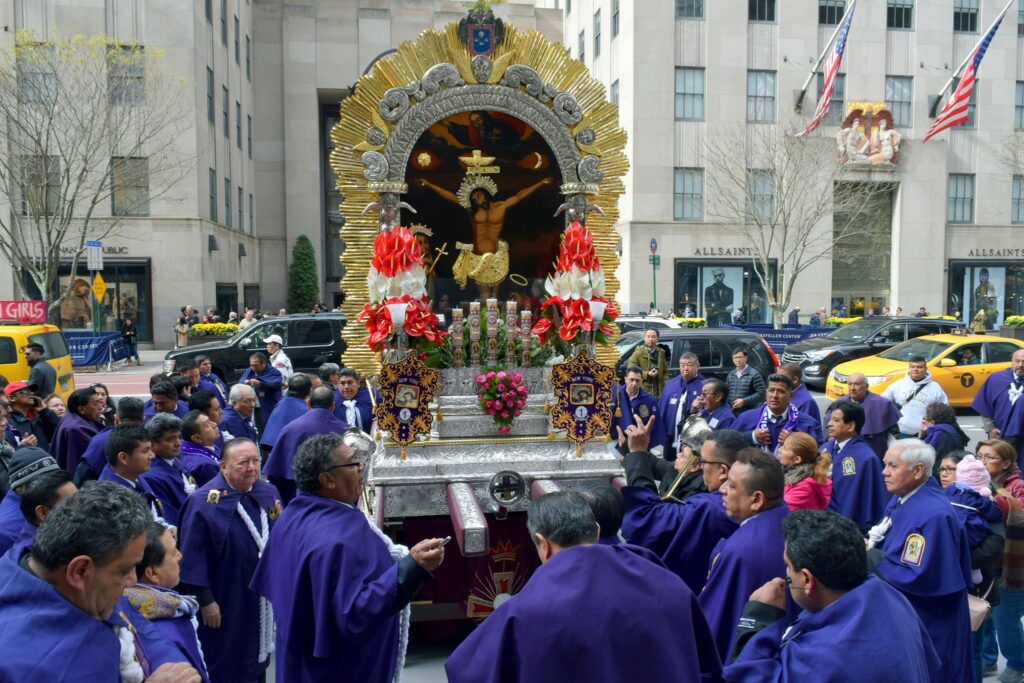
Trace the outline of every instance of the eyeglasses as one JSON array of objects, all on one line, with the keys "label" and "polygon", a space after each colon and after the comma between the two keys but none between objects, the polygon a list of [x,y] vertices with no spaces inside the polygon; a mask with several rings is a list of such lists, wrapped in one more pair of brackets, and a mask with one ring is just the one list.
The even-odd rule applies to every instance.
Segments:
[{"label": "eyeglasses", "polygon": [[698,466],[710,465],[714,465],[729,466],[728,464],[720,461],[713,461],[700,459],[696,462]]},{"label": "eyeglasses", "polygon": [[985,454],[980,456],[980,459],[984,462],[1002,462],[1003,458],[1001,456],[993,454]]},{"label": "eyeglasses", "polygon": [[793,582],[792,577],[788,576],[785,579],[785,585],[791,590],[796,589],[803,590],[807,590],[807,586],[793,586]]},{"label": "eyeglasses", "polygon": [[339,468],[345,468],[356,467],[361,469],[365,467],[364,463],[357,461],[348,463],[335,465],[327,469],[327,471],[332,471]]}]

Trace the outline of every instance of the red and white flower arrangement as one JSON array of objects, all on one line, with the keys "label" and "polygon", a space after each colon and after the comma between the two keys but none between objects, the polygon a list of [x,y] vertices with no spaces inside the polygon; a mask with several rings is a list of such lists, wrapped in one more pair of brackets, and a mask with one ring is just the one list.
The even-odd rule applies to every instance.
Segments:
[{"label": "red and white flower arrangement", "polygon": [[[592,233],[578,221],[573,221],[565,231],[554,273],[547,278],[545,288],[550,297],[541,304],[540,318],[531,331],[539,337],[542,344],[553,338],[556,311],[562,323],[557,329],[559,338],[566,342],[575,342],[580,332],[595,332],[595,340],[605,345],[616,330],[612,324],[619,314],[616,306],[605,298],[605,275],[595,251]],[[600,319],[594,320],[592,311],[602,309],[600,305],[592,307],[591,302],[605,304]]]},{"label": "red and white flower arrangement", "polygon": [[508,434],[511,430],[514,419],[521,414],[528,397],[528,391],[521,373],[502,370],[492,371],[478,374],[476,378],[478,401],[482,410],[494,419],[500,433]]},{"label": "red and white flower arrangement", "polygon": [[399,226],[378,234],[374,242],[373,256],[367,280],[370,301],[364,307],[358,318],[365,326],[368,332],[367,344],[376,352],[385,349],[395,330],[387,304],[407,303],[406,317],[403,329],[410,338],[410,344],[417,348],[440,345],[447,333],[438,329],[439,322],[437,316],[429,310],[429,301],[426,294],[426,277],[423,266],[423,257],[418,243],[407,227]]}]

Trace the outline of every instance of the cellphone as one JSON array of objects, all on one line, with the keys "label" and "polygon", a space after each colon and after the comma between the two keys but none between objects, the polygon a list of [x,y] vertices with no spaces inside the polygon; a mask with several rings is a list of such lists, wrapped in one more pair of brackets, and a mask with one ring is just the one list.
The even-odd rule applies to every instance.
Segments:
[{"label": "cellphone", "polygon": [[449,543],[452,539],[451,535],[447,536],[442,540],[441,547],[443,547]]}]

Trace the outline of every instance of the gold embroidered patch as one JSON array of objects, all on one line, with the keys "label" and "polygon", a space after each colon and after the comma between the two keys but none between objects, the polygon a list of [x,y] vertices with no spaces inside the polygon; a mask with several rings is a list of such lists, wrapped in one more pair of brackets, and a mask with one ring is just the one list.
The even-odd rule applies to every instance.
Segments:
[{"label": "gold embroidered patch", "polygon": [[215,489],[208,492],[207,501],[209,503],[215,504],[219,503],[220,499],[220,491]]},{"label": "gold embroidered patch", "polygon": [[907,536],[900,559],[903,563],[917,566],[921,565],[926,545],[926,540],[922,534],[912,533]]},{"label": "gold embroidered patch", "polygon": [[843,476],[856,476],[856,464],[854,458],[849,456],[842,459],[841,468]]},{"label": "gold embroidered patch", "polygon": [[280,499],[275,499],[274,504],[268,511],[268,516],[271,521],[276,520],[281,513],[282,509],[282,505]]}]

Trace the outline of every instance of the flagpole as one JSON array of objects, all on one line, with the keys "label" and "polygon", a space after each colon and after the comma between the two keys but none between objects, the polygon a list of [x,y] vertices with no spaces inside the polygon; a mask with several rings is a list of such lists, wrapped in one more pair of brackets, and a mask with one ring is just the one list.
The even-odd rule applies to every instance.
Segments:
[{"label": "flagpole", "polygon": [[842,17],[820,56],[818,58],[805,81],[799,94],[795,106],[795,113],[802,113],[802,103],[811,81],[816,74],[818,68],[829,52],[839,32],[845,23],[847,17],[853,10],[857,0],[852,0],[846,11]]},{"label": "flagpole", "polygon": [[1003,18],[1010,7],[1016,0],[1009,0],[1006,5],[986,31],[982,33],[978,42],[953,73],[938,94],[929,111],[929,118],[934,119],[937,115],[938,109],[944,95],[956,79],[958,75],[973,57],[978,48],[993,26]]}]

